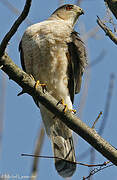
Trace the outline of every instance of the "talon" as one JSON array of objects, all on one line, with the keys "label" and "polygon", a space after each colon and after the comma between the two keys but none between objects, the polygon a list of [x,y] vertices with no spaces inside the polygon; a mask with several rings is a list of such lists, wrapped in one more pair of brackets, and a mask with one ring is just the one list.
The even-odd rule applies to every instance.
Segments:
[{"label": "talon", "polygon": [[68,109],[75,114],[76,114],[76,110],[74,109]]},{"label": "talon", "polygon": [[35,84],[35,89],[37,89],[37,88],[40,84],[39,80],[37,80]]},{"label": "talon", "polygon": [[39,80],[37,80],[35,84],[35,88],[36,90],[39,85],[42,87],[43,91],[44,93],[46,89],[47,92],[47,88],[46,84],[41,84]]},{"label": "talon", "polygon": [[72,109],[68,109],[68,105],[64,103],[64,99],[61,99],[57,104],[57,106],[60,104],[64,105],[64,107],[63,111],[66,112],[67,109],[75,114],[76,112],[76,110]]},{"label": "talon", "polygon": [[47,90],[46,84],[41,84],[39,80],[36,81],[35,78],[34,78],[32,74],[28,75],[35,81],[37,82],[35,84],[35,88],[36,90],[39,85],[42,87],[44,93],[44,90],[48,91]]},{"label": "talon", "polygon": [[68,105],[64,103],[64,99],[61,99],[57,104],[57,106],[60,104],[64,105],[64,108],[63,110],[65,113],[68,108]]},{"label": "talon", "polygon": [[43,90],[43,94],[46,90],[47,92],[47,88],[46,84],[39,84],[42,88]]},{"label": "talon", "polygon": [[66,112],[68,108],[67,104],[63,104],[64,106],[64,107],[63,111]]},{"label": "talon", "polygon": [[38,85],[42,86],[42,88],[46,89],[46,84],[40,84]]}]

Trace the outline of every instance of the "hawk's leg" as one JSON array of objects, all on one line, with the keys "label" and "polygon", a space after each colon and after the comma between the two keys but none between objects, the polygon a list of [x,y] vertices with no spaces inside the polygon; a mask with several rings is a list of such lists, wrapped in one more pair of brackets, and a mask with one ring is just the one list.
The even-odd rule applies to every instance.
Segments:
[{"label": "hawk's leg", "polygon": [[72,109],[68,109],[68,105],[64,103],[64,99],[61,99],[57,104],[57,105],[61,104],[65,106],[64,107],[63,111],[66,112],[67,109],[72,112],[75,113],[76,113],[76,110]]}]

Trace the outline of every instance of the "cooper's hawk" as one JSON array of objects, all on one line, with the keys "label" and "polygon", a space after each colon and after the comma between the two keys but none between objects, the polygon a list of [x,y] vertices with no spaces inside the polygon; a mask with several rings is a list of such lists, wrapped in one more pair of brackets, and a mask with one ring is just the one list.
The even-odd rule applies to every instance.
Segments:
[{"label": "cooper's hawk", "polygon": [[[82,75],[85,67],[87,63],[86,58],[86,54],[85,47],[83,42],[79,36],[73,29],[74,26],[79,16],[83,14],[83,10],[79,7],[75,5],[67,4],[57,9],[47,20],[40,23],[35,24],[28,27],[23,36],[19,47],[21,59],[21,63],[24,71],[32,75],[35,79],[40,81],[40,83],[46,83],[48,92],[59,101],[63,98],[66,105],[67,103],[69,109],[72,109],[72,104],[74,100],[74,94],[80,91]],[[38,99],[34,99],[36,103],[40,108],[41,113],[42,117],[45,127],[47,133],[51,139],[54,156],[74,162],[75,162],[75,156],[73,140],[72,135],[72,131],[63,123],[57,118],[52,119],[54,115],[46,109],[43,105],[39,104]],[[59,159],[55,159],[55,165],[56,169],[61,176],[66,177],[72,176],[76,168],[76,164],[70,163]]]}]

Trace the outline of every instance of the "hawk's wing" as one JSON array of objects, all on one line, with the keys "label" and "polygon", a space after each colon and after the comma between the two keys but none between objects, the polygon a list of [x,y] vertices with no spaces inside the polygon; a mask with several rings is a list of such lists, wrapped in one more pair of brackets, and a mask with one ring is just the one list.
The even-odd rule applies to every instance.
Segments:
[{"label": "hawk's wing", "polygon": [[[20,57],[21,65],[23,70],[26,72],[26,68],[24,58],[24,54],[22,46],[22,41],[20,41],[19,47]],[[34,100],[36,105],[39,107],[39,104],[37,98],[33,97]],[[31,66],[30,69],[31,71]],[[32,75],[31,73],[30,75]]]},{"label": "hawk's wing", "polygon": [[73,104],[74,98],[74,94],[80,93],[79,92],[81,87],[82,77],[84,70],[87,64],[86,48],[85,47],[84,43],[78,35],[78,33],[74,31],[71,33],[71,37],[72,41],[69,43],[68,44],[68,53],[67,55],[69,63],[68,64],[68,79],[69,77],[68,83],[68,87],[70,95],[70,97]]},{"label": "hawk's wing", "polygon": [[26,73],[26,70],[24,62],[24,55],[22,47],[22,41],[20,41],[19,47],[20,57],[22,68]]}]

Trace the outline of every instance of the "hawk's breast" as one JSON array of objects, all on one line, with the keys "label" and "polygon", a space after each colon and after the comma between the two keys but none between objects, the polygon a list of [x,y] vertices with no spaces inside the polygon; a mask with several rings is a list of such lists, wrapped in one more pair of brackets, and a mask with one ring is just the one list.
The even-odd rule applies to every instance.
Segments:
[{"label": "hawk's breast", "polygon": [[27,73],[32,74],[36,80],[40,80],[41,83],[45,83],[47,85],[47,89],[52,93],[52,95],[59,99],[64,97],[64,96],[68,95],[68,77],[67,72],[68,64],[68,60],[66,55],[68,50],[67,43],[69,40],[70,42],[70,37],[71,29],[66,25],[62,23],[62,26],[60,22],[55,22],[47,21],[32,26],[28,28],[23,37],[22,42],[23,50],[25,51],[24,56],[24,61],[26,68]]}]

